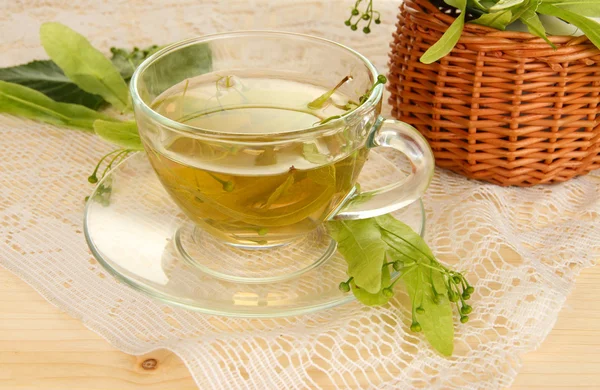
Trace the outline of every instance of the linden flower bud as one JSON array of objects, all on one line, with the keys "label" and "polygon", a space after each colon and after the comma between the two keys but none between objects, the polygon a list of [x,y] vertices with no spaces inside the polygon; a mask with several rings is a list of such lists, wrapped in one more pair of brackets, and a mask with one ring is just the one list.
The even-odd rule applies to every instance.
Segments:
[{"label": "linden flower bud", "polygon": [[382,290],[382,294],[386,297],[391,298],[394,294],[393,290],[391,288],[387,287]]},{"label": "linden flower bud", "polygon": [[421,325],[417,322],[413,322],[410,327],[411,331],[416,332],[420,332],[422,329]]},{"label": "linden flower bud", "polygon": [[471,313],[472,311],[472,307],[469,305],[463,305],[460,310],[461,314],[466,315]]},{"label": "linden flower bud", "polygon": [[341,282],[339,285],[339,290],[343,292],[349,292],[350,290],[350,285],[346,282]]}]

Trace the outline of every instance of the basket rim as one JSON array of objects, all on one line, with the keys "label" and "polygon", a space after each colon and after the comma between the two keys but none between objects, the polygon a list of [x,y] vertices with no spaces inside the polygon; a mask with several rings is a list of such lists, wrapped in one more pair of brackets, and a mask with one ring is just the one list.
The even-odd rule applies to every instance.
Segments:
[{"label": "basket rim", "polygon": [[[499,30],[491,27],[466,22],[463,28],[458,44],[465,43],[465,39],[479,37],[484,37],[487,39],[496,38],[496,43],[515,44],[510,42],[516,40],[526,45],[530,44],[535,45],[540,49],[542,44],[549,48],[549,46],[543,39],[528,32]],[[432,3],[428,0],[403,0],[400,9],[414,17],[427,20],[430,28],[432,23],[438,25],[441,32],[445,32],[455,19],[455,17],[442,12]],[[576,47],[579,51],[583,47],[595,49],[597,55],[600,55],[600,49],[595,46],[585,35],[578,36],[560,35],[548,35],[548,39],[557,47],[556,50],[550,48],[555,54],[562,55],[566,53],[559,51],[567,49],[571,53]]]}]

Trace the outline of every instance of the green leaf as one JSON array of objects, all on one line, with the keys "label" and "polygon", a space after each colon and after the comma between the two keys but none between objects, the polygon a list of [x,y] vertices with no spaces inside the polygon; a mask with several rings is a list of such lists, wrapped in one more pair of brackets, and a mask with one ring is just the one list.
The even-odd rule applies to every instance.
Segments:
[{"label": "green leaf", "polygon": [[482,15],[477,19],[470,21],[473,23],[495,28],[501,30],[505,30],[506,26],[510,24],[512,19],[512,14],[511,10],[505,10],[497,12]]},{"label": "green leaf", "polygon": [[488,6],[486,6],[485,2],[482,2],[478,0],[472,0],[468,2],[468,6],[471,5],[472,5],[477,9],[481,11],[488,12],[489,12],[489,7],[491,7],[494,3]]},{"label": "green leaf", "polygon": [[[406,264],[417,263],[404,268],[402,277],[414,307],[413,312],[420,306],[426,311],[421,314],[415,313],[416,319],[420,324],[426,337],[433,347],[445,356],[451,356],[453,349],[453,337],[454,333],[452,309],[451,304],[447,298],[445,285],[442,273],[434,268],[441,269],[431,250],[419,234],[407,225],[387,214],[375,218],[382,231],[382,237],[390,248],[388,255],[392,261],[399,260]],[[434,289],[437,293],[439,303],[434,303]]]},{"label": "green leaf", "polygon": [[[392,261],[399,260],[406,264],[413,262],[418,263],[404,268],[402,277],[414,306],[413,313],[419,306],[426,310],[423,314],[415,313],[416,319],[419,323],[427,339],[435,349],[445,356],[450,356],[454,347],[454,327],[452,317],[452,306],[446,295],[446,290],[442,273],[436,269],[439,265],[433,254],[421,236],[409,226],[388,214],[374,218],[382,230],[382,237],[390,247],[389,256]],[[433,303],[434,288],[438,295],[439,303]]]},{"label": "green leaf", "polygon": [[461,9],[461,5],[460,1],[462,0],[444,0],[444,2],[452,7],[459,9]]},{"label": "green leaf", "polygon": [[303,143],[303,157],[308,161],[314,164],[318,164],[320,165],[325,164],[329,161],[328,156],[320,152],[319,151],[317,146],[313,143]]},{"label": "green leaf", "polygon": [[96,120],[93,124],[94,131],[98,136],[106,141],[123,147],[127,149],[136,150],[143,150],[143,148],[136,123],[135,121],[125,122],[114,122],[102,120]]},{"label": "green leaf", "polygon": [[368,292],[364,289],[358,288],[353,279],[350,283],[354,296],[362,303],[369,306],[379,306],[388,303],[390,298],[385,296],[382,292],[384,288],[390,285],[390,276],[389,267],[383,267],[382,271],[381,284],[381,288],[378,292],[373,294]]},{"label": "green leaf", "polygon": [[523,14],[529,10],[536,12],[538,7],[541,2],[541,0],[527,0],[519,6],[512,9],[511,8],[512,16],[511,20],[509,24],[509,25],[513,23],[521,18]]},{"label": "green leaf", "polygon": [[420,60],[422,63],[429,64],[435,62],[449,53],[450,53],[460,38],[464,25],[466,10],[466,0],[454,0],[461,11],[461,13],[450,26],[439,40],[433,45],[421,56]]},{"label": "green leaf", "polygon": [[489,8],[489,11],[494,12],[517,6],[525,2],[527,0],[499,0],[496,4]]},{"label": "green leaf", "polygon": [[267,201],[264,206],[261,207],[266,208],[268,208],[274,204],[282,195],[286,193],[290,186],[292,186],[294,182],[294,177],[293,175],[289,175],[283,183],[275,189],[275,191],[268,197]]},{"label": "green leaf", "polygon": [[528,30],[531,34],[535,35],[544,39],[551,47],[556,48],[554,44],[547,38],[546,31],[537,14],[533,8],[528,8],[521,14],[520,20],[527,26]]},{"label": "green leaf", "polygon": [[600,0],[545,0],[542,2],[554,5],[560,8],[588,17],[600,17]]},{"label": "green leaf", "polygon": [[114,65],[100,52],[92,46],[87,39],[70,28],[59,23],[44,23],[40,29],[40,36],[43,47],[52,60],[63,70],[64,74],[86,92],[99,95],[120,110],[125,111],[130,105],[129,93],[127,85]]},{"label": "green leaf", "polygon": [[47,60],[42,61],[34,61],[22,65],[0,69],[0,80],[13,83],[19,84],[41,92],[55,101],[69,103],[80,104],[92,109],[96,109],[105,101],[101,96],[88,93],[84,91],[71,81],[53,61]]},{"label": "green leaf", "polygon": [[156,45],[153,45],[144,49],[140,49],[136,47],[130,51],[120,48],[111,48],[112,58],[111,56],[111,61],[115,67],[119,72],[124,80],[127,81],[131,78],[135,70],[144,60],[157,51],[162,48]]},{"label": "green leaf", "polygon": [[361,220],[349,220],[331,221],[327,223],[328,230],[332,237],[338,244],[338,249],[345,259],[348,264],[348,274],[353,277],[356,285],[372,294],[378,293],[382,287],[382,268],[385,257],[387,246],[382,240],[379,228],[374,218]]},{"label": "green leaf", "polygon": [[[426,338],[433,347],[444,356],[451,356],[453,351],[453,342],[454,334],[452,306],[446,296],[442,294],[438,295],[439,303],[435,303],[433,299],[433,290],[430,277],[431,269],[425,267],[421,265],[416,265],[413,272],[407,271],[404,275],[403,280],[414,307],[413,312],[418,307],[424,308],[424,313],[420,314],[415,312],[415,318],[419,323]],[[439,279],[441,276],[439,272],[433,271]]]},{"label": "green leaf", "polygon": [[384,240],[389,241],[388,245],[393,248],[394,246],[399,247],[408,255],[417,259],[425,257],[435,258],[433,254],[422,237],[409,226],[398,220],[389,214],[385,214],[374,218],[383,233]]},{"label": "green leaf", "polygon": [[67,103],[60,103],[53,100],[40,92],[24,86],[17,84],[0,81],[0,112],[38,120],[48,123],[67,126],[87,130],[93,130],[93,125],[95,120],[100,119],[112,122],[112,118],[80,105]]},{"label": "green leaf", "polygon": [[345,83],[351,79],[350,76],[346,76],[333,88],[307,104],[308,108],[314,110],[322,108],[329,99],[335,92],[339,88]]},{"label": "green leaf", "polygon": [[538,8],[538,12],[545,15],[554,16],[564,20],[569,23],[578,27],[595,46],[600,49],[600,23],[591,20],[584,16],[579,15],[565,9],[562,9],[554,5],[541,2]]}]

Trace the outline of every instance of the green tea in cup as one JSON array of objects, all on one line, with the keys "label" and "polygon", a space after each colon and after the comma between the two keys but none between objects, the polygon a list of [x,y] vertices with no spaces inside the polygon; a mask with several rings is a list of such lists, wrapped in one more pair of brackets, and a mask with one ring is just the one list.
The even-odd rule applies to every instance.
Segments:
[{"label": "green tea in cup", "polygon": [[[365,218],[393,211],[418,199],[428,186],[433,170],[433,157],[425,140],[415,129],[401,122],[381,119],[380,114],[383,86],[376,83],[378,74],[370,62],[352,50],[330,41],[297,34],[269,32],[241,32],[207,36],[172,45],[155,54],[141,65],[131,81],[135,112],[141,137],[152,165],[165,188],[181,209],[197,226],[226,243],[247,248],[271,247],[300,239],[330,218]],[[357,190],[357,179],[371,149],[377,146],[391,147],[407,155],[413,166],[413,174],[403,181],[365,194]]]}]

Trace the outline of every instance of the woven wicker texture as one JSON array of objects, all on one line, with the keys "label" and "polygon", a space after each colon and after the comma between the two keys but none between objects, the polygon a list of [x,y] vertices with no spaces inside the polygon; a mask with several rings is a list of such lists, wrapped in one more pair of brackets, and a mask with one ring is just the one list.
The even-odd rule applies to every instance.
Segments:
[{"label": "woven wicker texture", "polygon": [[427,65],[419,62],[420,56],[441,37],[455,17],[451,11],[441,10],[427,0],[405,0],[401,6],[391,48],[389,77],[390,101],[395,117],[416,127],[429,141],[436,157],[437,165],[470,177],[502,185],[528,186],[545,183],[561,182],[600,167],[600,52],[584,37],[549,37],[558,49],[553,49],[541,39],[527,33],[502,31],[467,23],[457,45],[451,53],[437,62]]}]

